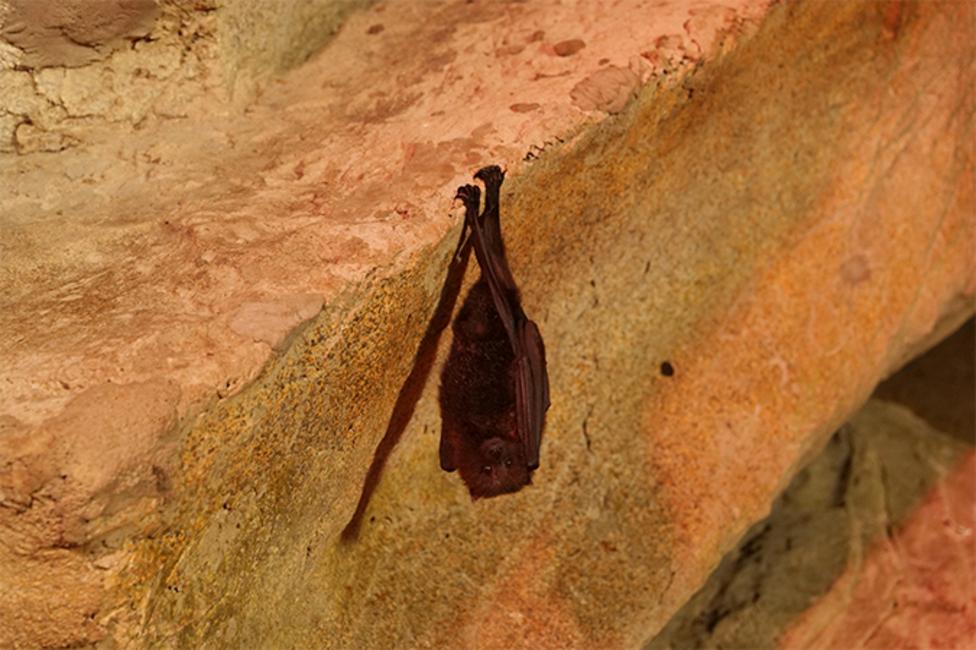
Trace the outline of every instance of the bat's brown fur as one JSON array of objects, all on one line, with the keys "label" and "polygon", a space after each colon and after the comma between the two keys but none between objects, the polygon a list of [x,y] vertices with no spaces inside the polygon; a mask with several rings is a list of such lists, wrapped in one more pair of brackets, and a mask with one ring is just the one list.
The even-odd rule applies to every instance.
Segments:
[{"label": "bat's brown fur", "polygon": [[447,471],[458,470],[474,499],[514,492],[531,483],[531,473],[538,465],[538,454],[545,412],[549,404],[544,349],[535,324],[529,321],[522,309],[519,295],[507,263],[499,225],[499,191],[503,178],[501,170],[495,166],[482,169],[475,176],[486,183],[485,212],[478,214],[480,192],[476,186],[463,186],[457,193],[466,205],[466,222],[482,272],[481,278],[473,285],[453,323],[454,340],[441,377],[440,398],[442,425],[440,452],[441,466]]}]

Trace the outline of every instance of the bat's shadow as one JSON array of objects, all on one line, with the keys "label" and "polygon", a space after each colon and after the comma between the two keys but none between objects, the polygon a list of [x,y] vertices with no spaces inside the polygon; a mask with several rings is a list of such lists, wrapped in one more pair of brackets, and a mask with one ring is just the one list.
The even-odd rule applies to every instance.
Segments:
[{"label": "bat's shadow", "polygon": [[471,251],[471,243],[466,228],[462,228],[460,239],[457,250],[451,261],[439,300],[415,355],[412,368],[401,387],[384,435],[374,453],[374,457],[365,479],[357,508],[341,534],[340,541],[347,542],[357,539],[368,503],[377,486],[387,459],[399,441],[414,412],[435,361],[440,335],[450,322],[469,260]]}]

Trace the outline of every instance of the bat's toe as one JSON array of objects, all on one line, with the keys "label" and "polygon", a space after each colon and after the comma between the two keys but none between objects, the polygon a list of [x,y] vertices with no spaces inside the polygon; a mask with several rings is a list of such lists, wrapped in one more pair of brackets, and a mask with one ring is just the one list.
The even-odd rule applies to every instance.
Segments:
[{"label": "bat's toe", "polygon": [[474,178],[483,181],[488,186],[501,184],[504,178],[504,172],[499,166],[495,165],[487,166],[479,170],[475,173]]},{"label": "bat's toe", "polygon": [[477,186],[471,185],[463,185],[456,190],[455,200],[459,199],[466,205],[473,203],[477,205],[480,199],[480,190]]}]

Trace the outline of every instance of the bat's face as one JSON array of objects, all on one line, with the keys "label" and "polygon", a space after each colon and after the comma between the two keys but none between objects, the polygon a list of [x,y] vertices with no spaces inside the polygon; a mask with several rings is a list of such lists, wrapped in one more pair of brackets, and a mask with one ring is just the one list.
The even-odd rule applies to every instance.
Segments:
[{"label": "bat's face", "polygon": [[459,468],[461,476],[466,484],[473,499],[515,492],[532,482],[521,442],[498,437],[487,439]]}]

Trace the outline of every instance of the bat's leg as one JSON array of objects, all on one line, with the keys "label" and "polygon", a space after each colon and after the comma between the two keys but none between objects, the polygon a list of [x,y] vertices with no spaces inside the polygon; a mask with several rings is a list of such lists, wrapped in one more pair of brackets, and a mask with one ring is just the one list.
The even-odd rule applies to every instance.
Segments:
[{"label": "bat's leg", "polygon": [[[449,324],[470,257],[471,242],[462,231],[455,257],[450,262],[440,297],[415,354],[412,369],[402,385],[389,420],[385,434],[378,445],[366,477],[357,507],[342,533],[342,539],[348,541],[356,537],[366,508],[388,458],[400,438],[411,418],[435,359],[440,335]],[[481,191],[472,185],[457,192],[466,205],[466,224],[477,219]],[[442,436],[442,467],[445,459],[443,452],[444,438]],[[465,225],[467,231],[471,226]]]},{"label": "bat's leg", "polygon": [[512,292],[517,300],[517,287],[508,264],[500,227],[500,189],[504,179],[504,173],[496,164],[481,169],[475,174],[475,178],[485,183],[485,208],[478,221],[482,228],[482,234],[493,274],[497,280],[500,287],[507,291]]},{"label": "bat's leg", "polygon": [[[458,188],[455,199],[461,199],[465,206],[465,221],[452,266],[459,260],[466,260],[469,254],[471,241],[470,232],[473,224],[477,223],[481,192],[477,186],[471,185],[465,185]],[[442,428],[439,448],[440,464],[443,470],[449,472],[455,471],[457,467],[456,451],[459,443],[457,429],[452,417],[442,407]],[[458,291],[463,277],[463,272],[456,277]]]},{"label": "bat's leg", "polygon": [[470,245],[470,234],[466,225],[462,227],[462,232],[452,259],[457,260],[461,258],[463,249]]},{"label": "bat's leg", "polygon": [[524,317],[518,301],[518,293],[506,262],[499,229],[497,241],[490,238],[486,232],[486,223],[498,224],[498,195],[503,176],[500,169],[495,166],[479,170],[477,176],[486,180],[486,194],[492,197],[490,201],[486,201],[486,208],[480,217],[468,220],[475,253],[484,278],[488,284],[494,306],[501,320],[516,356],[520,354],[520,343],[516,331],[516,320]]}]

